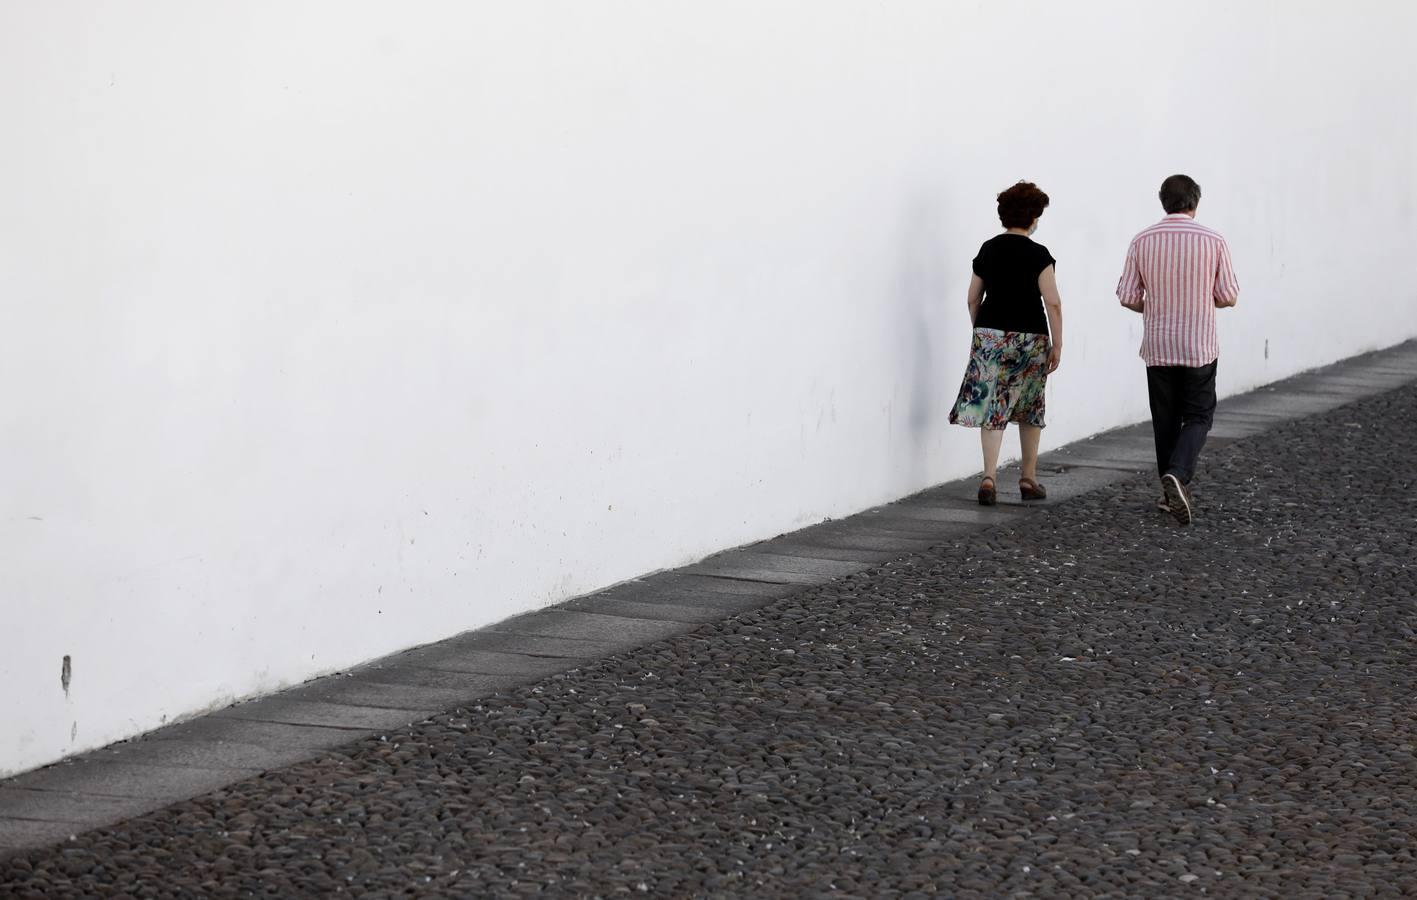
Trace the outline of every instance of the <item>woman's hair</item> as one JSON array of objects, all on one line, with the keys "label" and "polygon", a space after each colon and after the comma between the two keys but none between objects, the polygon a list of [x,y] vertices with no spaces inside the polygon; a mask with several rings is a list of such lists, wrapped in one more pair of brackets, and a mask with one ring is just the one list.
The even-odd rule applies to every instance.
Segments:
[{"label": "woman's hair", "polygon": [[1201,198],[1201,187],[1191,178],[1183,174],[1176,174],[1165,179],[1159,191],[1160,200],[1166,213],[1170,214],[1190,212],[1196,209]]},{"label": "woman's hair", "polygon": [[1028,228],[1038,218],[1049,204],[1049,197],[1032,182],[1020,181],[997,195],[998,213],[1001,222],[1005,228]]}]

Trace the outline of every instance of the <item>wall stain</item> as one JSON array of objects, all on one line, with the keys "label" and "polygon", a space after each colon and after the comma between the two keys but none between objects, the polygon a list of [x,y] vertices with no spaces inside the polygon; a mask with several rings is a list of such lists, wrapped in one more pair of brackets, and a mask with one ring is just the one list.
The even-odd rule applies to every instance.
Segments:
[{"label": "wall stain", "polygon": [[72,676],[71,656],[65,655],[62,660],[61,675],[61,685],[67,699],[69,695]]}]

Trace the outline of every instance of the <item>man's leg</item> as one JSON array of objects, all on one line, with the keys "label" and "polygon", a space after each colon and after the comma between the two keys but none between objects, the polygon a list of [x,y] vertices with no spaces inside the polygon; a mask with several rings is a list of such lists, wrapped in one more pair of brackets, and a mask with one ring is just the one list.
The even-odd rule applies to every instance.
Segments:
[{"label": "man's leg", "polygon": [[1164,476],[1168,471],[1181,428],[1180,415],[1177,405],[1175,378],[1178,368],[1167,366],[1147,366],[1148,390],[1158,468],[1158,477]]},{"label": "man's leg", "polygon": [[1204,367],[1181,369],[1177,381],[1177,408],[1180,419],[1180,427],[1168,465],[1168,470],[1184,484],[1188,484],[1194,476],[1198,459],[1212,425],[1216,403],[1216,382],[1217,362]]}]

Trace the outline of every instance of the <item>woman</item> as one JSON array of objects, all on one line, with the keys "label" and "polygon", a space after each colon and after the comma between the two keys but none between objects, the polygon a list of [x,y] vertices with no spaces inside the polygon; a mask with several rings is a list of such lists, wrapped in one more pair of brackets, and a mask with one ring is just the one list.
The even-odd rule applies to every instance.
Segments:
[{"label": "woman", "polygon": [[984,243],[973,261],[973,274],[968,291],[968,307],[974,327],[970,360],[959,396],[949,418],[951,423],[980,428],[984,470],[977,497],[981,505],[995,504],[997,463],[1007,423],[1018,423],[1022,460],[1019,487],[1023,500],[1043,500],[1047,493],[1037,479],[1036,464],[1041,430],[1044,426],[1045,378],[1059,367],[1062,345],[1062,309],[1055,278],[1055,261],[1046,248],[1030,239],[1050,198],[1033,183],[1021,181],[998,195],[998,213],[1005,232]]}]

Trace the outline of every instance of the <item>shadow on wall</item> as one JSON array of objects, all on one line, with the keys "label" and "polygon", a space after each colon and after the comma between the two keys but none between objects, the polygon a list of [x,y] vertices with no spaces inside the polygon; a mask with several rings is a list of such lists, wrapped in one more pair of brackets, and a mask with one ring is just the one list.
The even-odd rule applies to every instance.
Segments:
[{"label": "shadow on wall", "polygon": [[908,458],[903,460],[909,485],[924,486],[930,469],[931,437],[938,424],[946,419],[949,396],[935,364],[932,336],[941,316],[949,311],[950,286],[945,283],[947,248],[942,237],[941,210],[938,198],[922,193],[909,203],[904,216],[899,244],[900,258],[894,302],[894,320],[898,328],[897,343],[908,372],[907,425],[909,435]]}]

